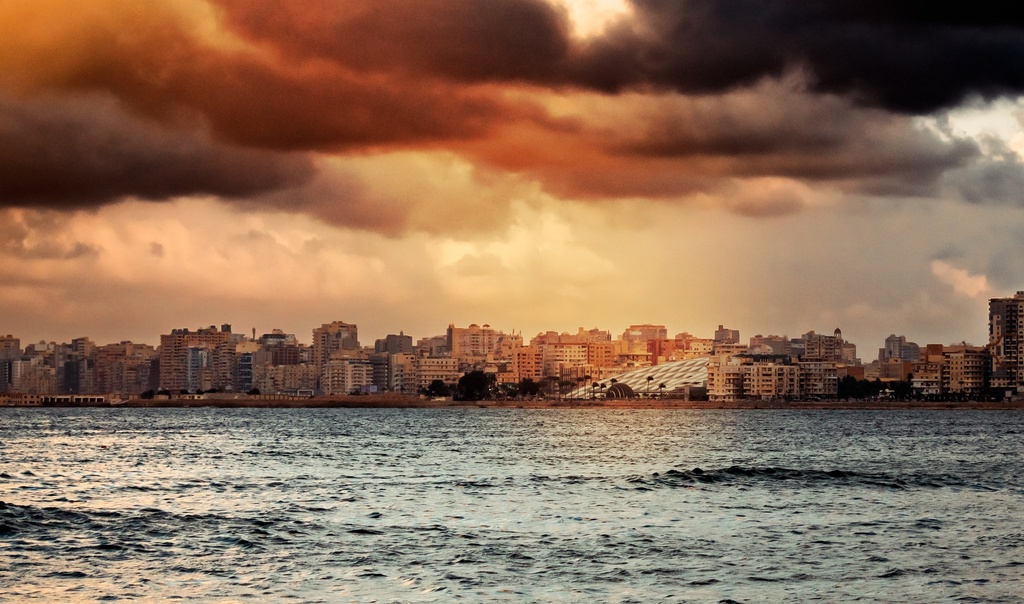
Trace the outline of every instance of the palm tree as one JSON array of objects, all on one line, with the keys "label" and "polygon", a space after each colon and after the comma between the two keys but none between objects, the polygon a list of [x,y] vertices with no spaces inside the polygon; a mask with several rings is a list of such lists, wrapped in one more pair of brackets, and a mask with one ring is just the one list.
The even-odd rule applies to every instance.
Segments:
[{"label": "palm tree", "polygon": [[647,384],[646,385],[647,389],[646,391],[646,395],[649,399],[649,394],[650,386],[654,378],[652,378],[654,377],[649,375],[646,379]]},{"label": "palm tree", "polygon": [[660,383],[658,387],[659,391],[659,398],[662,398],[664,395],[664,391],[667,387],[665,383]]}]

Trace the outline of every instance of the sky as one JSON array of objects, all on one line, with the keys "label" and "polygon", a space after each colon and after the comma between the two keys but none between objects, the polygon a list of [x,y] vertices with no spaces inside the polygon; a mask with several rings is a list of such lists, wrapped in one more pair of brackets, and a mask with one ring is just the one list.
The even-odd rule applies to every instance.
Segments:
[{"label": "sky", "polygon": [[912,2],[776,0],[167,0],[156,4],[127,0],[7,0],[0,4],[0,330],[28,342],[88,336],[100,344],[125,340],[153,343],[172,328],[230,324],[239,332],[285,330],[308,342],[312,328],[336,320],[358,324],[362,343],[400,331],[419,339],[474,322],[524,334],[598,327],[619,335],[630,324],[651,323],[709,338],[719,323],[749,336],[842,332],[868,360],[891,332],[920,343],[987,342],[987,299],[1024,290],[1024,22],[1008,4],[983,1],[947,8]]}]

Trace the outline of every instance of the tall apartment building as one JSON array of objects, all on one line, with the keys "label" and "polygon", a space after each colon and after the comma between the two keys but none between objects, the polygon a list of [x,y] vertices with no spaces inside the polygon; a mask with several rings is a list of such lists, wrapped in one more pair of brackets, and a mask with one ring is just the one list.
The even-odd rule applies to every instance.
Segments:
[{"label": "tall apartment building", "polygon": [[153,388],[151,377],[152,361],[158,354],[152,346],[125,341],[117,344],[110,344],[98,347],[93,352],[94,369],[93,386],[93,393],[116,393],[128,396],[136,395]]},{"label": "tall apartment building", "polygon": [[1024,391],[1022,380],[1024,376],[1024,357],[1021,353],[1021,345],[1024,340],[1024,291],[1018,291],[1013,297],[999,298],[991,298],[989,304],[989,348],[992,356],[991,385],[994,388],[1019,392]]},{"label": "tall apartment building", "polygon": [[553,343],[540,346],[543,366],[542,370],[545,376],[559,376],[565,369],[587,365],[588,355],[588,344],[573,344]]},{"label": "tall apartment building", "polygon": [[818,334],[813,331],[804,334],[802,338],[804,347],[802,357],[808,360],[826,361],[834,363],[843,362],[843,357],[844,343],[840,329],[836,328],[833,335]]},{"label": "tall apartment building", "polygon": [[433,381],[438,380],[448,385],[456,385],[463,374],[458,369],[458,364],[456,360],[448,357],[417,357],[416,362],[417,380],[418,390],[427,389]]},{"label": "tall apartment building", "polygon": [[507,364],[507,372],[497,374],[500,383],[517,383],[528,378],[537,383],[544,377],[543,364],[543,357],[538,347],[531,345],[518,348],[512,352]]},{"label": "tall apartment building", "polygon": [[808,397],[835,398],[838,393],[838,371],[835,362],[815,360],[800,360],[798,364],[800,396]]},{"label": "tall apartment building", "polygon": [[771,400],[801,396],[803,384],[799,366],[793,363],[788,355],[755,355],[745,354],[735,355],[725,354],[712,357],[707,367],[708,375],[708,394],[711,401],[726,402],[748,399]]},{"label": "tall apartment building", "polygon": [[359,351],[361,347],[358,340],[358,330],[356,324],[348,324],[340,321],[336,321],[328,324],[324,324],[319,328],[314,329],[312,333],[313,340],[312,347],[313,364],[318,376],[326,365],[332,354],[341,351]]},{"label": "tall apartment building", "polygon": [[879,361],[884,362],[894,358],[912,362],[916,362],[922,360],[920,347],[917,343],[908,341],[905,336],[898,336],[892,334],[886,338],[884,348],[879,350]]},{"label": "tall apartment building", "polygon": [[450,355],[450,350],[448,346],[448,339],[447,335],[440,335],[420,339],[417,341],[416,348],[417,353],[423,356],[434,357],[442,357]]},{"label": "tall apartment building", "polygon": [[740,336],[739,331],[725,328],[720,324],[714,334],[714,339],[716,343],[727,344],[738,344],[740,340]]},{"label": "tall apartment building", "polygon": [[374,348],[374,353],[385,353],[389,354],[410,353],[414,352],[412,337],[404,334],[404,331],[397,335],[393,334],[388,334],[385,338],[376,340]]},{"label": "tall apartment building", "polygon": [[14,382],[13,369],[13,362],[21,357],[20,339],[9,334],[5,336],[0,336],[0,392],[6,392],[10,390]]},{"label": "tall apartment building", "polygon": [[985,347],[962,344],[944,347],[943,352],[945,367],[943,374],[944,390],[948,392],[963,393],[967,395],[979,395],[984,391],[987,374],[989,370],[989,352]]},{"label": "tall apartment building", "polygon": [[369,360],[349,358],[350,359],[333,359],[328,362],[321,376],[321,389],[324,395],[345,395],[359,391],[373,383],[373,368]]},{"label": "tall apartment building", "polygon": [[[231,326],[225,324],[219,330],[214,326],[193,331],[187,329],[173,329],[170,334],[161,335],[161,339],[159,356],[160,360],[160,387],[175,393],[181,390],[189,390],[189,348],[198,348],[215,349],[220,345],[228,342],[231,336]],[[195,362],[197,353],[192,353]]]},{"label": "tall apartment building", "polygon": [[621,339],[646,343],[648,341],[653,339],[660,340],[664,340],[668,338],[667,328],[663,325],[647,324],[640,324],[638,325],[630,325],[623,333]]},{"label": "tall apartment building", "polygon": [[[450,357],[459,360],[460,369],[467,370],[484,361],[498,352],[506,336],[503,332],[493,329],[487,324],[480,326],[476,324],[472,324],[465,328],[459,328],[450,323],[447,332],[447,345]],[[521,337],[518,343],[521,347]]]},{"label": "tall apartment building", "polygon": [[417,368],[417,364],[415,355],[408,353],[401,353],[389,355],[388,378],[388,387],[390,391],[403,394],[412,395],[416,394],[418,386]]}]

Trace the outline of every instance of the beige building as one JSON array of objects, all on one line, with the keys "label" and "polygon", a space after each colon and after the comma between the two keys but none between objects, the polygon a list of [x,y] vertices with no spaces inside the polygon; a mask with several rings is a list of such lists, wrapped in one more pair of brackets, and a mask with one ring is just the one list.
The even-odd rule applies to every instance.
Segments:
[{"label": "beige building", "polygon": [[416,361],[417,382],[418,390],[427,389],[434,380],[439,380],[448,385],[456,385],[463,374],[459,370],[457,360],[446,357],[418,357]]},{"label": "beige building", "polygon": [[802,360],[797,363],[800,382],[799,397],[834,398],[838,395],[838,371],[836,362],[822,361],[806,361]]},{"label": "beige building", "polygon": [[298,365],[271,365],[261,364],[253,366],[253,385],[263,394],[313,394],[316,390],[319,379],[319,374],[315,366],[302,364]]},{"label": "beige building", "polygon": [[707,367],[707,390],[709,400],[713,402],[729,402],[744,399],[744,370],[741,360],[736,357],[726,355],[710,357]]},{"label": "beige building", "polygon": [[911,386],[915,395],[926,396],[940,395],[944,392],[943,381],[944,360],[943,355],[938,355],[912,363],[911,374]]},{"label": "beige building", "polygon": [[333,354],[340,351],[359,352],[361,348],[358,339],[358,330],[356,325],[339,321],[335,321],[314,329],[312,333],[312,364],[319,374],[327,364]]},{"label": "beige building", "polygon": [[753,355],[743,354],[737,355],[725,354],[711,357],[707,367],[709,400],[719,402],[731,402],[741,400],[773,400],[799,397],[801,393],[800,367],[792,362],[787,355]]},{"label": "beige building", "polygon": [[12,362],[12,370],[13,382],[11,390],[15,392],[38,394],[58,394],[59,390],[56,367],[46,365],[42,356],[37,356],[29,359]]},{"label": "beige building", "polygon": [[321,375],[320,383],[323,394],[330,396],[339,395],[345,395],[355,392],[361,391],[364,387],[372,384],[372,378],[373,374],[372,367],[368,360],[348,358],[349,359],[333,359],[329,360]]},{"label": "beige building", "polygon": [[802,336],[803,350],[802,359],[822,361],[826,361],[836,363],[843,362],[842,354],[843,346],[843,342],[841,330],[837,328],[832,335],[817,334],[816,332],[810,331]]},{"label": "beige building", "polygon": [[536,346],[531,345],[522,347],[513,351],[510,357],[504,365],[505,369],[497,374],[498,383],[517,383],[528,378],[538,383],[544,376],[543,369],[543,358],[540,351]]},{"label": "beige building", "polygon": [[750,365],[744,376],[744,393],[747,398],[770,400],[793,398],[800,396],[799,370],[797,366],[778,360],[755,362]]},{"label": "beige building", "polygon": [[388,387],[390,391],[403,394],[414,395],[418,392],[418,382],[417,359],[414,354],[407,353],[389,354],[388,374]]},{"label": "beige building", "polygon": [[578,367],[586,365],[588,360],[588,344],[571,344],[554,343],[540,345],[543,365],[543,372],[545,376],[560,376],[562,371],[568,368]]},{"label": "beige building", "polygon": [[230,326],[225,325],[219,330],[214,326],[193,331],[186,329],[173,329],[170,334],[161,335],[161,341],[159,350],[160,366],[160,387],[175,393],[189,388],[189,348],[196,348],[214,349],[219,345],[228,341],[231,335]]},{"label": "beige building", "polygon": [[622,340],[633,341],[643,343],[646,349],[646,342],[650,340],[664,340],[668,338],[668,334],[666,326],[653,324],[640,324],[638,325],[630,325],[624,332],[621,337]]},{"label": "beige building", "polygon": [[962,393],[969,395],[980,395],[984,390],[986,374],[989,367],[989,358],[988,351],[985,347],[962,345],[944,347],[943,352],[945,367],[943,388],[945,392]]},{"label": "beige building", "polygon": [[493,329],[488,323],[482,326],[472,324],[464,328],[459,328],[450,323],[447,332],[447,344],[451,357],[458,359],[473,359],[484,360],[497,351],[499,339],[503,336],[503,332]]}]

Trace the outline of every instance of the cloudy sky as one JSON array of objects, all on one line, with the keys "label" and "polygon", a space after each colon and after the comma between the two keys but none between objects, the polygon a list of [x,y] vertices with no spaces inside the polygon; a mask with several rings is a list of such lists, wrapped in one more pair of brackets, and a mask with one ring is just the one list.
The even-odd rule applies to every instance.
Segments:
[{"label": "cloudy sky", "polygon": [[981,1],[949,9],[909,2],[777,0],[166,0],[155,4],[126,0],[7,0],[0,4],[0,331],[31,341],[89,336],[101,344],[126,339],[154,343],[170,328],[232,323],[236,331],[286,329],[308,342],[311,328],[337,319],[359,324],[363,343],[401,329],[417,338],[474,322],[525,333],[598,327],[620,333],[631,323],[658,323],[706,337],[721,323],[749,335],[843,331],[867,359],[893,331],[921,343],[986,342],[987,299],[1024,289],[1024,27],[1010,4]]}]

